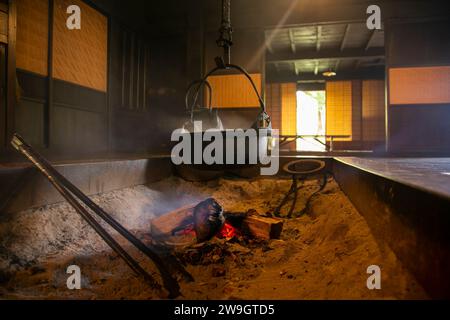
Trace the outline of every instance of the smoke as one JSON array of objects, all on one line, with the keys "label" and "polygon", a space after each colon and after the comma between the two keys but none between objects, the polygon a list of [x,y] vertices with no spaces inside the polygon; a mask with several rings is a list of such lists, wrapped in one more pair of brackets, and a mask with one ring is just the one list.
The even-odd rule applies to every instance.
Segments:
[{"label": "smoke", "polygon": [[249,65],[255,65],[260,57],[265,55],[266,49],[271,47],[271,44],[273,40],[279,33],[283,31],[283,27],[288,19],[291,15],[297,5],[299,1],[297,0],[293,0],[288,8],[284,13],[275,27],[271,32],[269,36],[266,38],[264,43],[257,51],[254,56],[252,60],[250,60]]}]

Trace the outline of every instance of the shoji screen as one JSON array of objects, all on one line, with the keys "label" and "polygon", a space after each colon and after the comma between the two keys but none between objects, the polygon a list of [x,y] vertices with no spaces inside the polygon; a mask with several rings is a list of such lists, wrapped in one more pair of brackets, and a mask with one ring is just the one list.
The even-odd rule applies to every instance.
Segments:
[{"label": "shoji screen", "polygon": [[[108,25],[106,17],[96,10],[80,0],[55,0],[54,14],[53,47],[53,68],[54,78],[66,81],[101,91],[106,91],[107,75],[107,33]],[[66,12],[68,5],[78,5],[81,9],[81,30],[69,30],[66,26],[66,20],[68,16]]]},{"label": "shoji screen", "polygon": [[[352,81],[331,81],[326,83],[326,135],[347,135],[352,136]],[[342,138],[334,140],[338,141],[348,141],[352,138]]]},{"label": "shoji screen", "polygon": [[363,141],[385,141],[385,86],[383,80],[364,80],[362,88],[362,106],[363,128]]},{"label": "shoji screen", "polygon": [[[238,74],[240,75],[218,75],[209,77],[208,81],[211,85],[213,92],[212,103],[213,107],[226,108],[238,108],[259,107],[259,102],[255,93],[248,79],[244,75]],[[250,74],[259,92],[261,92],[261,74]],[[208,94],[205,100],[208,101]]]},{"label": "shoji screen", "polygon": [[362,130],[362,89],[363,83],[362,85],[362,80],[352,80],[352,141],[354,142],[361,141],[363,133]]},{"label": "shoji screen", "polygon": [[395,105],[422,104],[427,104],[450,103],[450,66],[439,66],[435,67],[425,67],[403,68],[389,68],[390,104]]},{"label": "shoji screen", "polygon": [[281,135],[297,135],[297,99],[296,95],[297,89],[297,83],[282,83],[281,86]]},{"label": "shoji screen", "polygon": [[7,43],[8,41],[8,15],[6,11],[7,9],[7,5],[0,2],[0,43]]},{"label": "shoji screen", "polygon": [[41,75],[46,76],[48,72],[48,0],[17,0],[17,26],[16,59],[17,68],[35,73]]}]

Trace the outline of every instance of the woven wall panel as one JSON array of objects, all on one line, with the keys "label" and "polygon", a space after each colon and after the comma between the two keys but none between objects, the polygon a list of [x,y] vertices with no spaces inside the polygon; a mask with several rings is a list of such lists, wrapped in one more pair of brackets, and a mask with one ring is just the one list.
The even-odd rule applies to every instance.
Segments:
[{"label": "woven wall panel", "polygon": [[403,68],[391,68],[389,71],[390,97],[390,104],[422,104],[445,103],[450,103],[450,66],[443,66],[441,67],[425,67]]},{"label": "woven wall panel", "polygon": [[360,141],[362,138],[362,80],[352,80],[352,141]]},{"label": "woven wall panel", "polygon": [[[208,82],[211,84],[213,91],[212,103],[213,107],[224,108],[236,108],[259,107],[259,101],[248,79],[244,75],[238,74],[240,75],[222,75],[212,76],[208,78]],[[261,92],[261,74],[250,74],[259,92]],[[206,101],[208,101],[208,94]]]},{"label": "woven wall panel", "polygon": [[362,101],[363,109],[362,107],[363,127],[363,137],[364,141],[385,141],[385,83],[381,80],[364,80],[362,88]]},{"label": "woven wall panel", "polygon": [[48,0],[17,0],[17,27],[16,62],[17,68],[46,76],[48,72]]},{"label": "woven wall panel", "polygon": [[[331,81],[326,83],[326,135],[352,135],[352,81]],[[353,139],[343,138],[335,139],[337,141],[348,141]]]},{"label": "woven wall panel", "polygon": [[281,125],[282,135],[296,135],[297,133],[297,87],[296,83],[282,83],[281,86],[281,120],[282,124]]},{"label": "woven wall panel", "polygon": [[6,40],[4,42],[6,43],[7,41],[8,29],[8,14],[2,11],[0,11],[0,41]]},{"label": "woven wall panel", "polygon": [[[97,90],[106,92],[107,82],[107,18],[97,11],[80,0],[55,0],[54,15],[54,30],[53,35],[54,39],[53,54],[53,70],[55,78]],[[68,6],[73,4],[78,5],[81,9],[81,30],[69,30],[66,26],[66,22],[68,15],[66,12]]]}]

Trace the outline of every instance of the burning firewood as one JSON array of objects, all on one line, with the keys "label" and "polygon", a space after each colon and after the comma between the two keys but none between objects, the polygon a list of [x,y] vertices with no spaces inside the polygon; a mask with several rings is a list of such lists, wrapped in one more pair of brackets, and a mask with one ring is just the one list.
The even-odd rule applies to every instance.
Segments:
[{"label": "burning firewood", "polygon": [[161,240],[169,238],[177,234],[195,234],[197,238],[197,242],[201,242],[209,240],[219,232],[223,225],[225,219],[224,219],[222,207],[214,199],[210,198],[195,205],[195,204],[188,205],[170,212],[152,220],[151,223],[151,234],[153,239],[157,240]]},{"label": "burning firewood", "polygon": [[179,230],[186,228],[193,223],[193,214],[196,204],[190,204],[165,214],[159,217],[155,218],[151,220],[151,232],[152,238],[157,240],[167,238],[171,236]]},{"label": "burning firewood", "polygon": [[280,238],[283,226],[283,220],[279,219],[254,215],[249,215],[244,219],[242,223],[242,227],[243,231],[248,233],[252,235],[253,237],[266,240],[273,239],[278,239]]},{"label": "burning firewood", "polygon": [[173,237],[175,235],[195,235],[198,243],[204,242],[209,240],[215,236],[223,239],[230,240],[234,238],[245,237],[254,238],[264,240],[275,239],[279,239],[283,228],[283,219],[260,216],[255,210],[250,210],[245,213],[224,212],[219,203],[215,199],[211,198],[194,205],[189,205],[168,213],[151,221],[151,229],[152,237],[157,240]]},{"label": "burning firewood", "polygon": [[210,239],[218,233],[222,227],[225,221],[222,208],[215,199],[211,198],[198,204],[194,209],[193,218],[194,216],[194,227],[196,234],[198,242],[202,242],[206,241]]}]

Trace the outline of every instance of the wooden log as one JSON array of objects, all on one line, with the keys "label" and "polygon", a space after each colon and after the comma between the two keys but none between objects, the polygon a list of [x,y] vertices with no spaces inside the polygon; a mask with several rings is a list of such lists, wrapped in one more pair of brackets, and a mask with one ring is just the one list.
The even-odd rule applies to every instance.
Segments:
[{"label": "wooden log", "polygon": [[190,204],[180,208],[167,213],[155,218],[150,221],[151,225],[151,234],[153,238],[164,238],[172,236],[172,231],[175,229],[183,226],[193,222],[193,213],[194,209],[197,204]]},{"label": "wooden log", "polygon": [[280,219],[268,217],[264,217],[255,215],[249,215],[244,219],[242,223],[242,227],[243,231],[248,233],[254,237],[257,238],[269,240],[270,239],[278,239],[280,238],[283,226],[283,221]]},{"label": "wooden log", "polygon": [[[227,221],[232,221],[239,222],[240,227],[244,233],[256,238],[269,240],[270,239],[278,239],[280,238],[283,226],[283,219],[259,216],[255,211],[250,211],[246,213],[227,213],[225,214]],[[186,226],[193,222],[193,212],[197,203],[187,205],[162,215],[151,220],[151,235],[153,239],[158,239],[162,240],[173,237],[172,233],[174,229]]]}]

